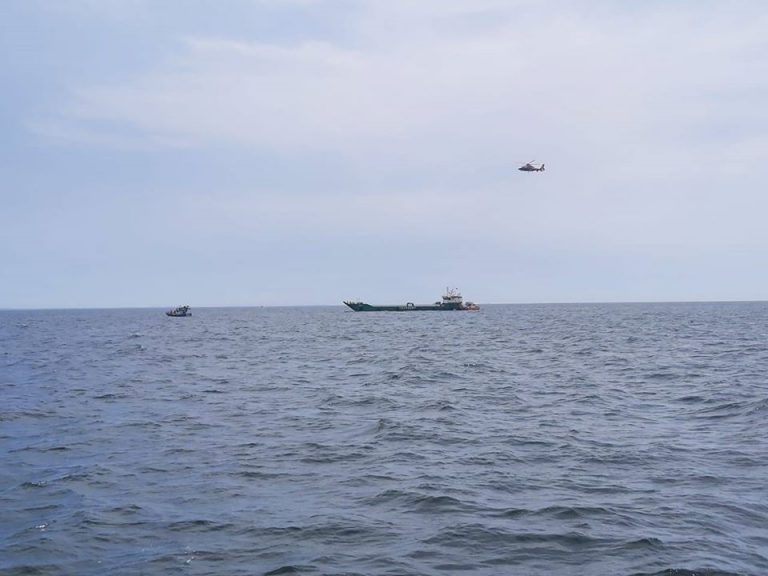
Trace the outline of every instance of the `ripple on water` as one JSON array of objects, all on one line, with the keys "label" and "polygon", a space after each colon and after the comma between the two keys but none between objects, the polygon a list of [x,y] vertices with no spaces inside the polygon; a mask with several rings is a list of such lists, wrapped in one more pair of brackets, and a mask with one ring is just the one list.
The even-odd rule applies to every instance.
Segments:
[{"label": "ripple on water", "polygon": [[354,314],[339,307],[202,309],[186,322],[168,322],[162,310],[0,312],[0,505],[0,571],[4,574],[402,574],[543,575],[727,576],[768,574],[768,493],[765,470],[768,438],[765,434],[768,303],[704,304],[657,304],[486,306],[477,314]]}]

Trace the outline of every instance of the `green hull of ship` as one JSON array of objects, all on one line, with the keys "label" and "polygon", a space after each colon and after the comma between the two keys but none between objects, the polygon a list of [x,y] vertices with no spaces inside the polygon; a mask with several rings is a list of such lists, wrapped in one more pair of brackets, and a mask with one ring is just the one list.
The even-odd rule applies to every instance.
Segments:
[{"label": "green hull of ship", "polygon": [[369,312],[386,311],[401,312],[424,311],[445,311],[466,310],[462,305],[445,305],[441,304],[427,305],[416,305],[412,304],[400,305],[372,305],[360,302],[345,302],[343,303],[353,310],[359,312]]}]

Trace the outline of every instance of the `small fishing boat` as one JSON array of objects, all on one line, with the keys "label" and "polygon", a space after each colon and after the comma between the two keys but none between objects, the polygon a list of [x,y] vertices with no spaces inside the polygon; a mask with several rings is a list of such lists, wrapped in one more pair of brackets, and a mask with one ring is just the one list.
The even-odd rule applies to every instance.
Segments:
[{"label": "small fishing boat", "polygon": [[165,312],[167,316],[176,317],[184,317],[191,316],[192,314],[188,305],[183,305],[185,306],[180,306]]}]

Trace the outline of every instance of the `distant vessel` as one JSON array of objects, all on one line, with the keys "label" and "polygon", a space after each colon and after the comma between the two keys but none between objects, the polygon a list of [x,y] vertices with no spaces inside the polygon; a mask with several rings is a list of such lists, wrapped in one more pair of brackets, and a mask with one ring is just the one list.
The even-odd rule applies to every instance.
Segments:
[{"label": "distant vessel", "polygon": [[471,302],[464,302],[462,297],[458,290],[448,288],[440,301],[430,304],[419,305],[409,302],[404,305],[372,305],[362,302],[344,301],[344,304],[356,312],[365,311],[444,311],[452,310],[471,311],[479,310],[479,306]]},{"label": "distant vessel", "polygon": [[165,312],[167,316],[176,317],[182,317],[191,316],[192,314],[188,305],[183,305],[185,306],[180,306]]}]

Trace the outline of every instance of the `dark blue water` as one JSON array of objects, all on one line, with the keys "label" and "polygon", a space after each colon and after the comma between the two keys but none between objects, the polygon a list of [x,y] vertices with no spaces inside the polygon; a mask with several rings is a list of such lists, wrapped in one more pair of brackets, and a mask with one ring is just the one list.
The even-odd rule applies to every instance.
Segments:
[{"label": "dark blue water", "polygon": [[768,574],[768,303],[694,304],[487,306],[477,313],[356,313],[340,308],[195,309],[192,318],[172,319],[155,310],[27,311],[0,312],[0,574],[178,574],[201,575],[280,574],[497,575]]}]

